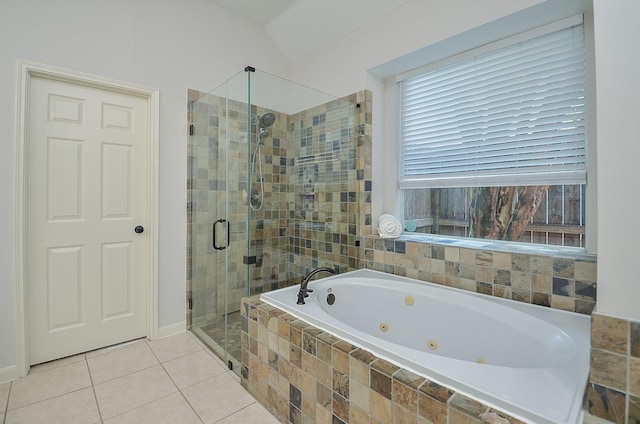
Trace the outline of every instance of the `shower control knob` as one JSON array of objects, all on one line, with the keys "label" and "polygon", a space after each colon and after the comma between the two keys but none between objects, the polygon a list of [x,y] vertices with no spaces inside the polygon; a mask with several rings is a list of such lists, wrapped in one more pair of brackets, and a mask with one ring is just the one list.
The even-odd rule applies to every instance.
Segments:
[{"label": "shower control knob", "polygon": [[139,225],[134,228],[135,233],[139,234],[144,232],[144,227]]}]

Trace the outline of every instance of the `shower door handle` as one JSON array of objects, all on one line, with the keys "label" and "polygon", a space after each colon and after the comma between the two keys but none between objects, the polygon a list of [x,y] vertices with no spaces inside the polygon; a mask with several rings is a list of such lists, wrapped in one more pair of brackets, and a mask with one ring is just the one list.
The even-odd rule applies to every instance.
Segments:
[{"label": "shower door handle", "polygon": [[[218,219],[213,223],[212,236],[213,240],[212,245],[213,243],[213,248],[217,250],[223,250],[229,247],[230,241],[230,228],[229,224],[226,219]],[[216,228],[218,223],[222,223],[226,225],[227,232],[226,245],[224,246],[218,246],[216,243]]]}]

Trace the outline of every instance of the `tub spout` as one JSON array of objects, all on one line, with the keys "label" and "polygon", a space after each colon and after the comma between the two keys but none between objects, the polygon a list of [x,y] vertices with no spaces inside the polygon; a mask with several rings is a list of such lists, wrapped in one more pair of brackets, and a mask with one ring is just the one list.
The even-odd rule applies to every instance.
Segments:
[{"label": "tub spout", "polygon": [[301,283],[299,292],[297,298],[298,296],[297,304],[301,305],[305,304],[304,298],[307,297],[309,292],[313,292],[313,290],[307,288],[310,281],[315,275],[321,272],[327,272],[334,275],[338,273],[332,268],[325,267],[321,267],[313,270],[305,277],[303,277]]}]

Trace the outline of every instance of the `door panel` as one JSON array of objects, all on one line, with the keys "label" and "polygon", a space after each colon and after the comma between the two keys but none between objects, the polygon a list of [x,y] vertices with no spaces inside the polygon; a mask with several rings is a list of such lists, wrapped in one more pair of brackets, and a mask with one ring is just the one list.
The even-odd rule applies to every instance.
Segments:
[{"label": "door panel", "polygon": [[48,323],[47,327],[49,331],[59,330],[84,324],[83,310],[81,301],[82,297],[81,282],[82,246],[70,246],[59,248],[49,248],[47,260],[47,297]]},{"label": "door panel", "polygon": [[113,144],[104,144],[102,147],[102,170],[103,170],[101,183],[102,187],[102,216],[105,220],[117,218],[131,218],[131,176],[132,172],[131,165],[131,146],[125,146]]},{"label": "door panel", "polygon": [[48,220],[53,221],[75,219],[81,219],[82,193],[80,189],[82,182],[82,141],[78,140],[55,138],[49,138],[48,142],[47,185],[47,201]]},{"label": "door panel", "polygon": [[27,278],[29,321],[30,363],[34,364],[144,336],[147,330],[147,293],[150,282],[147,233],[136,234],[133,229],[138,225],[146,226],[149,221],[148,198],[148,100],[141,97],[37,77],[31,79],[27,151]]},{"label": "door panel", "polygon": [[131,243],[110,243],[102,245],[102,262],[103,266],[101,283],[102,289],[102,319],[105,320],[124,316],[132,313],[132,297],[133,291],[131,269],[132,271],[132,254]]}]

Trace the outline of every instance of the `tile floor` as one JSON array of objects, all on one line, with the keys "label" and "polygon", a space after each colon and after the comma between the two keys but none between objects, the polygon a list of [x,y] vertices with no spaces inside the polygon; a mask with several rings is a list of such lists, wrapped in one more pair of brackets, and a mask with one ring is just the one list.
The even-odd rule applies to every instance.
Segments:
[{"label": "tile floor", "polygon": [[275,424],[279,423],[239,384],[239,378],[189,332],[153,341],[142,339],[90,352],[32,367],[29,376],[0,385],[0,424],[103,424],[165,424],[213,424],[253,423]]}]

